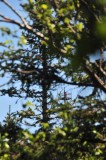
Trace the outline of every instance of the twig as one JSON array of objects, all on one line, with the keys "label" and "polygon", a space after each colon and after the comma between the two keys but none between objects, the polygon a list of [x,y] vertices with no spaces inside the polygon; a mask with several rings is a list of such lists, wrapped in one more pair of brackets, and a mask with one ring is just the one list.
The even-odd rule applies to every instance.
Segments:
[{"label": "twig", "polygon": [[100,77],[91,69],[89,67],[86,63],[86,61],[84,65],[83,63],[83,66],[85,70],[88,74],[93,82],[93,83],[96,87],[102,89],[106,94],[106,85]]},{"label": "twig", "polygon": [[104,71],[102,67],[100,67],[95,61],[95,64],[96,66],[103,75],[106,76],[106,72]]},{"label": "twig", "polygon": [[11,84],[12,79],[9,80],[9,81],[1,85],[0,84],[0,88],[5,86],[9,84],[10,82]]}]

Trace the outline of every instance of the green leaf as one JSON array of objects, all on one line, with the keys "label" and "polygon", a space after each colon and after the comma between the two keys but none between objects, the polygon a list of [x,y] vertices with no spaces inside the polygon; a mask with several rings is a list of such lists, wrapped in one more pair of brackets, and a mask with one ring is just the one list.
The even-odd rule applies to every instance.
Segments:
[{"label": "green leaf", "polygon": [[45,129],[49,127],[49,123],[41,123],[41,124],[43,127]]},{"label": "green leaf", "polygon": [[26,40],[25,36],[21,36],[19,42],[18,40],[18,45],[22,46],[23,45],[27,44],[27,38]]},{"label": "green leaf", "polygon": [[31,102],[29,101],[25,104],[29,107],[36,106]]},{"label": "green leaf", "polygon": [[81,32],[84,26],[83,27],[83,23],[78,23],[77,26],[78,30]]},{"label": "green leaf", "polygon": [[41,7],[43,10],[47,10],[48,6],[47,4],[42,4]]},{"label": "green leaf", "polygon": [[99,35],[99,37],[106,41],[106,17],[103,18],[101,23],[97,23],[96,27],[98,35]]}]

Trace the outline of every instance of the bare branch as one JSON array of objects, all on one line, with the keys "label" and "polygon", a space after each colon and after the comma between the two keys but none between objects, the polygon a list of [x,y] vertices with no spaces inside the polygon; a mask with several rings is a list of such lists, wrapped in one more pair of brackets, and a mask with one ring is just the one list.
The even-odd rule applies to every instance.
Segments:
[{"label": "bare branch", "polygon": [[83,65],[83,66],[85,70],[88,74],[93,82],[94,85],[98,88],[102,89],[102,92],[103,90],[106,94],[106,85],[100,77],[91,69],[90,68],[86,63]]},{"label": "bare branch", "polygon": [[0,13],[0,17],[4,18],[1,20],[0,21],[0,22],[4,22],[11,23],[15,24],[22,28],[24,27],[24,25],[18,21],[11,19],[7,17]]},{"label": "bare branch", "polygon": [[77,33],[72,26],[72,24],[70,25],[69,23],[68,27],[76,37]]},{"label": "bare branch", "polygon": [[26,21],[19,13],[20,12],[16,12],[18,11],[9,3],[5,0],[2,0],[2,2],[4,2],[16,15],[21,19],[25,26],[27,26],[28,25]]},{"label": "bare branch", "polygon": [[103,75],[106,76],[106,72],[104,71],[102,67],[100,67],[95,61],[95,64],[96,66]]},{"label": "bare branch", "polygon": [[37,71],[33,70],[26,70],[28,71],[24,70],[19,70],[15,71],[23,74],[31,74]]},{"label": "bare branch", "polygon": [[21,23],[20,22],[13,19],[11,19],[7,17],[0,13],[0,17],[4,18],[1,20],[0,21],[2,22],[6,22],[15,24],[19,26],[20,28],[25,29],[32,32],[33,33],[41,38],[42,38],[46,41],[47,41],[47,37],[46,39],[43,34],[40,32],[36,32],[36,30],[35,30],[30,26],[29,25],[25,26],[23,25],[25,24]]}]

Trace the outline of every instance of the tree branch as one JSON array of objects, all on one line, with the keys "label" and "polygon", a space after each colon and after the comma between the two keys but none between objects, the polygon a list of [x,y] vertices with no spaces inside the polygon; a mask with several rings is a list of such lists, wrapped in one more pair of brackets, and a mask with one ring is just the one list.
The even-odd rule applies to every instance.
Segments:
[{"label": "tree branch", "polygon": [[[89,87],[97,87],[93,84],[83,83],[78,82],[80,83],[74,82],[70,82],[66,81],[60,77],[54,74],[55,75],[47,75],[47,79],[50,79],[52,81],[53,80],[57,83],[62,83],[70,85],[80,86]],[[19,70],[15,71],[23,74],[32,74],[36,72],[36,68],[35,70]]]},{"label": "tree branch", "polygon": [[11,19],[7,17],[0,13],[0,17],[4,18],[1,20],[0,21],[1,22],[5,22],[15,24],[19,26],[20,28],[24,28],[24,25],[18,21]]},{"label": "tree branch", "polygon": [[[2,22],[12,23],[18,25],[20,28],[25,29],[31,32],[40,38],[42,38],[45,42],[49,42],[48,41],[47,37],[43,36],[45,35],[40,32],[37,32],[33,27],[29,25],[25,19],[18,13],[20,12],[16,12],[18,11],[9,3],[5,0],[1,0],[1,2],[2,2],[7,6],[21,19],[22,23],[20,23],[20,22],[13,19],[7,17],[0,13],[0,17],[4,18],[2,19],[4,20],[0,20]],[[54,45],[52,46],[59,52],[63,54],[66,54],[66,51],[64,49],[60,49]]]},{"label": "tree branch", "polygon": [[25,29],[32,32],[33,33],[44,40],[47,41],[47,38],[45,37],[44,36],[41,32],[35,32],[37,31],[32,28],[34,27],[31,27],[31,26],[27,24],[27,26],[26,26],[22,23],[20,23],[20,22],[9,18],[0,13],[0,17],[4,18],[1,20],[0,19],[1,22],[5,22],[15,24],[19,26],[20,28]]},{"label": "tree branch", "polygon": [[26,21],[19,13],[20,12],[16,12],[18,11],[9,3],[5,0],[3,0],[1,1],[7,5],[5,6],[7,6],[20,18],[26,27],[28,25]]}]

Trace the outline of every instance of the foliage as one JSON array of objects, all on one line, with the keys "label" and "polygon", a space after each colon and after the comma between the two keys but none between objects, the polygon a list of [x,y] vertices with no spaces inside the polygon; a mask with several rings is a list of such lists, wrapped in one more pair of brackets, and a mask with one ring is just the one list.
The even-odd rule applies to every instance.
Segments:
[{"label": "foliage", "polygon": [[[25,18],[10,4],[5,0],[1,0],[0,4],[3,3],[13,11],[18,17],[20,21],[10,18],[6,15],[0,14],[1,29],[0,33],[4,42],[0,42],[2,47],[0,63],[0,74],[3,78],[9,77],[7,83],[2,85],[0,91],[1,96],[8,94],[8,96],[26,100],[21,111],[14,113],[9,112],[3,124],[0,124],[0,148],[0,160],[19,160],[23,159],[40,160],[56,160],[60,159],[73,160],[94,160],[98,159],[102,160],[106,158],[105,147],[106,149],[106,117],[105,119],[106,111],[105,105],[106,81],[105,79],[106,75],[105,59],[103,56],[105,53],[106,33],[105,28],[106,24],[105,7],[105,1],[81,0],[52,0],[30,0],[25,3],[20,3],[26,16]],[[21,29],[13,31],[13,26],[9,28],[3,22],[14,24]],[[23,124],[33,128],[33,134],[27,129],[23,129]],[[97,52],[100,58],[96,61],[92,61],[91,54],[95,58]],[[79,86],[77,89],[73,89],[73,87]]]}]

